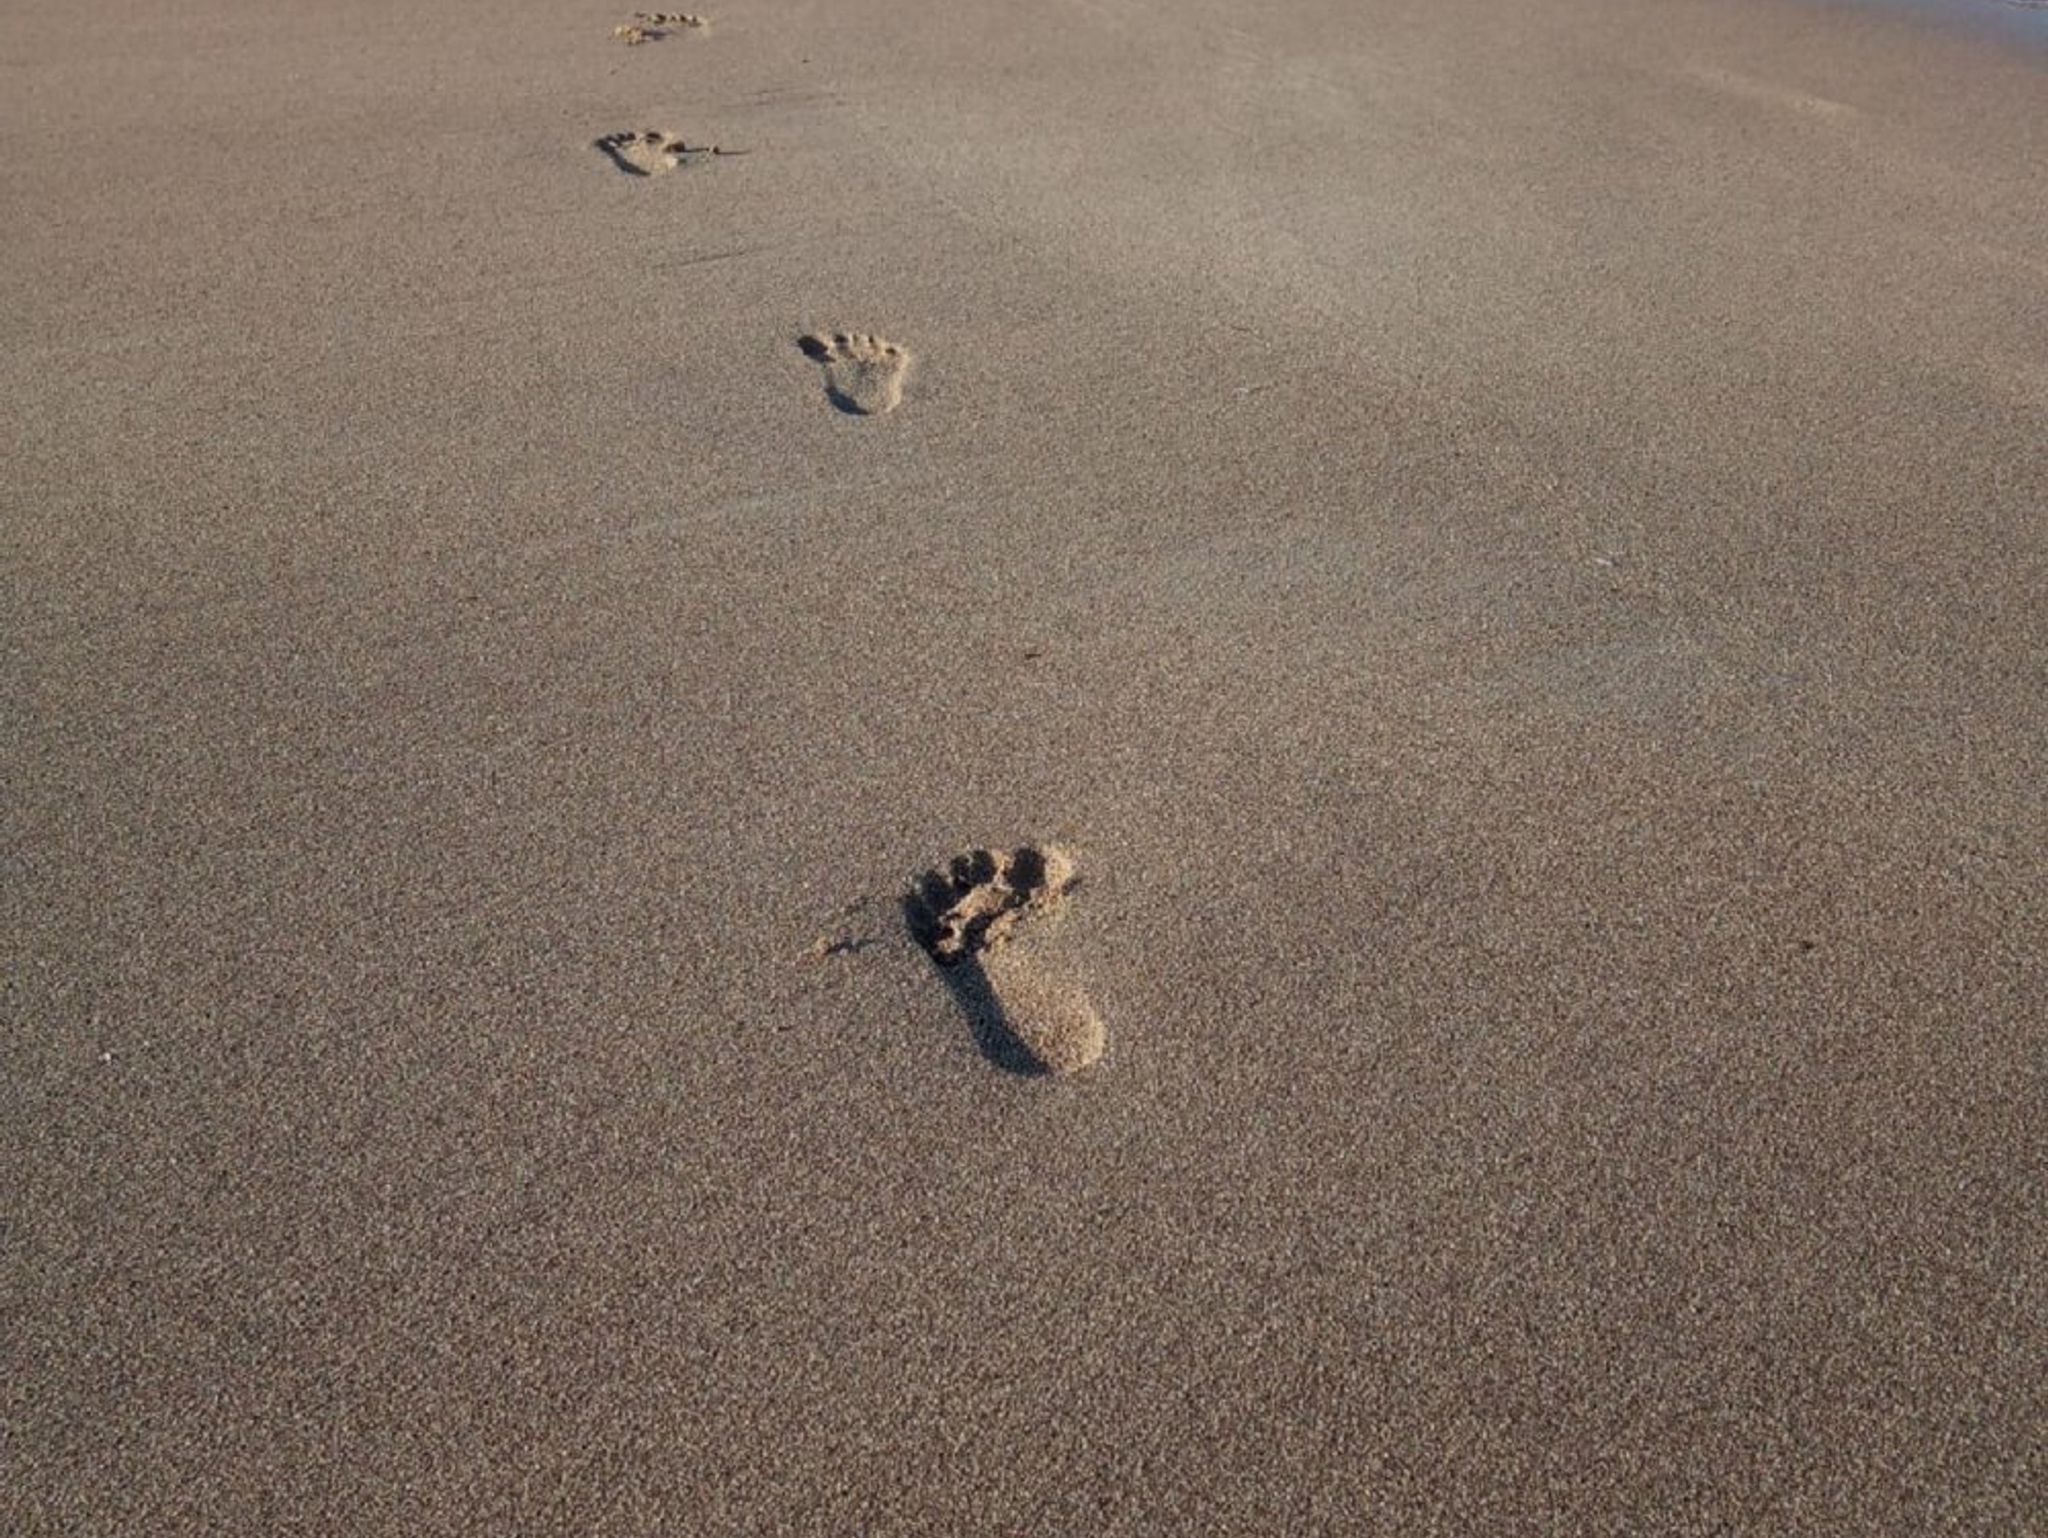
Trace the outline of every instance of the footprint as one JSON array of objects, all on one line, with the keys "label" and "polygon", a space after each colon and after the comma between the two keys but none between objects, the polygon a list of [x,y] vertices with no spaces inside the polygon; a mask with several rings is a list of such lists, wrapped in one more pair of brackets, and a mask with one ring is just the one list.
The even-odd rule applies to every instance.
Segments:
[{"label": "footprint", "polygon": [[731,157],[747,153],[714,145],[689,146],[680,137],[651,129],[608,134],[596,141],[596,146],[623,171],[638,176],[661,175],[681,167],[700,164],[713,157]]},{"label": "footprint", "polygon": [[635,13],[633,21],[613,28],[613,36],[630,46],[666,38],[673,29],[702,29],[708,27],[709,19],[701,15],[669,13]]},{"label": "footprint", "polygon": [[1068,1075],[1097,1063],[1106,1048],[1106,1030],[1084,994],[1043,967],[1031,939],[1058,910],[1076,883],[1070,858],[1056,848],[1025,846],[1006,855],[988,850],[971,851],[922,876],[904,900],[905,916],[912,934],[930,955],[973,1028],[979,1047],[991,1061],[1019,1073]]},{"label": "footprint", "polygon": [[798,345],[807,356],[825,366],[827,398],[841,411],[856,415],[879,415],[894,409],[900,402],[904,376],[911,357],[902,347],[874,335],[837,333],[828,336],[810,335],[801,338]]}]

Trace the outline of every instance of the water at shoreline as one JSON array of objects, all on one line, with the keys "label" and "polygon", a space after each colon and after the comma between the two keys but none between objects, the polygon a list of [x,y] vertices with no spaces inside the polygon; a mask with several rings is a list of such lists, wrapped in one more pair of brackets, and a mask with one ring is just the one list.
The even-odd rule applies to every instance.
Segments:
[{"label": "water at shoreline", "polygon": [[2048,0],[1856,0],[1886,10],[1909,12],[1931,21],[1998,36],[2048,51]]}]

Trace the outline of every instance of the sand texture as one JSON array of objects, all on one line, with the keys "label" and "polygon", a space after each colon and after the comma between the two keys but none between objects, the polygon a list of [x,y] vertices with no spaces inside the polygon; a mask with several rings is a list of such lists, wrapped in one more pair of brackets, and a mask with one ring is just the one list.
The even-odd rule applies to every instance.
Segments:
[{"label": "sand texture", "polygon": [[0,16],[6,78],[0,540],[5,1534],[403,1535],[2014,1535],[2040,1530],[2048,804],[2048,11],[1821,0],[1052,0],[728,0],[690,21],[560,0],[437,9],[378,0],[142,0],[101,17],[14,0]]}]

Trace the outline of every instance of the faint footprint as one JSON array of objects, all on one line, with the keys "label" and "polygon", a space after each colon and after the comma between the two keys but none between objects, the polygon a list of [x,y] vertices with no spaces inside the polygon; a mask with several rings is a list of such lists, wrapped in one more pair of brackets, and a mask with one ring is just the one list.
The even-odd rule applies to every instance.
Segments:
[{"label": "faint footprint", "polygon": [[1106,1031],[1084,993],[1050,973],[1034,953],[1031,936],[1059,908],[1076,883],[1070,858],[1055,848],[1026,846],[1007,854],[975,849],[920,877],[903,903],[910,932],[930,955],[967,1018],[984,1055],[997,1064],[1019,1073],[1069,1075],[1095,1064],[1106,1049]]},{"label": "faint footprint", "polygon": [[880,415],[900,404],[903,380],[911,358],[903,348],[874,335],[837,333],[830,336],[809,335],[800,339],[799,346],[806,355],[825,366],[827,398],[841,411],[857,415]]},{"label": "faint footprint", "polygon": [[609,134],[596,141],[596,145],[624,172],[641,176],[661,175],[682,167],[700,164],[714,157],[731,157],[747,153],[715,145],[688,146],[680,137],[650,129]]},{"label": "faint footprint", "polygon": [[635,13],[633,21],[613,28],[613,36],[631,46],[665,38],[675,29],[705,29],[709,24],[708,18],[700,15],[671,13]]}]

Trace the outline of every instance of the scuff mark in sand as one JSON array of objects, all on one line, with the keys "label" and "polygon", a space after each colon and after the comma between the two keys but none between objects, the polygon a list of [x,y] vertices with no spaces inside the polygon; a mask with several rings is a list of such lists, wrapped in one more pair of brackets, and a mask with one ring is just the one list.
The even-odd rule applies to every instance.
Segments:
[{"label": "scuff mark in sand", "polygon": [[1712,66],[1695,65],[1686,67],[1685,74],[1697,82],[1732,95],[1766,103],[1821,119],[1841,120],[1861,117],[1861,113],[1853,106],[1775,83]]}]

